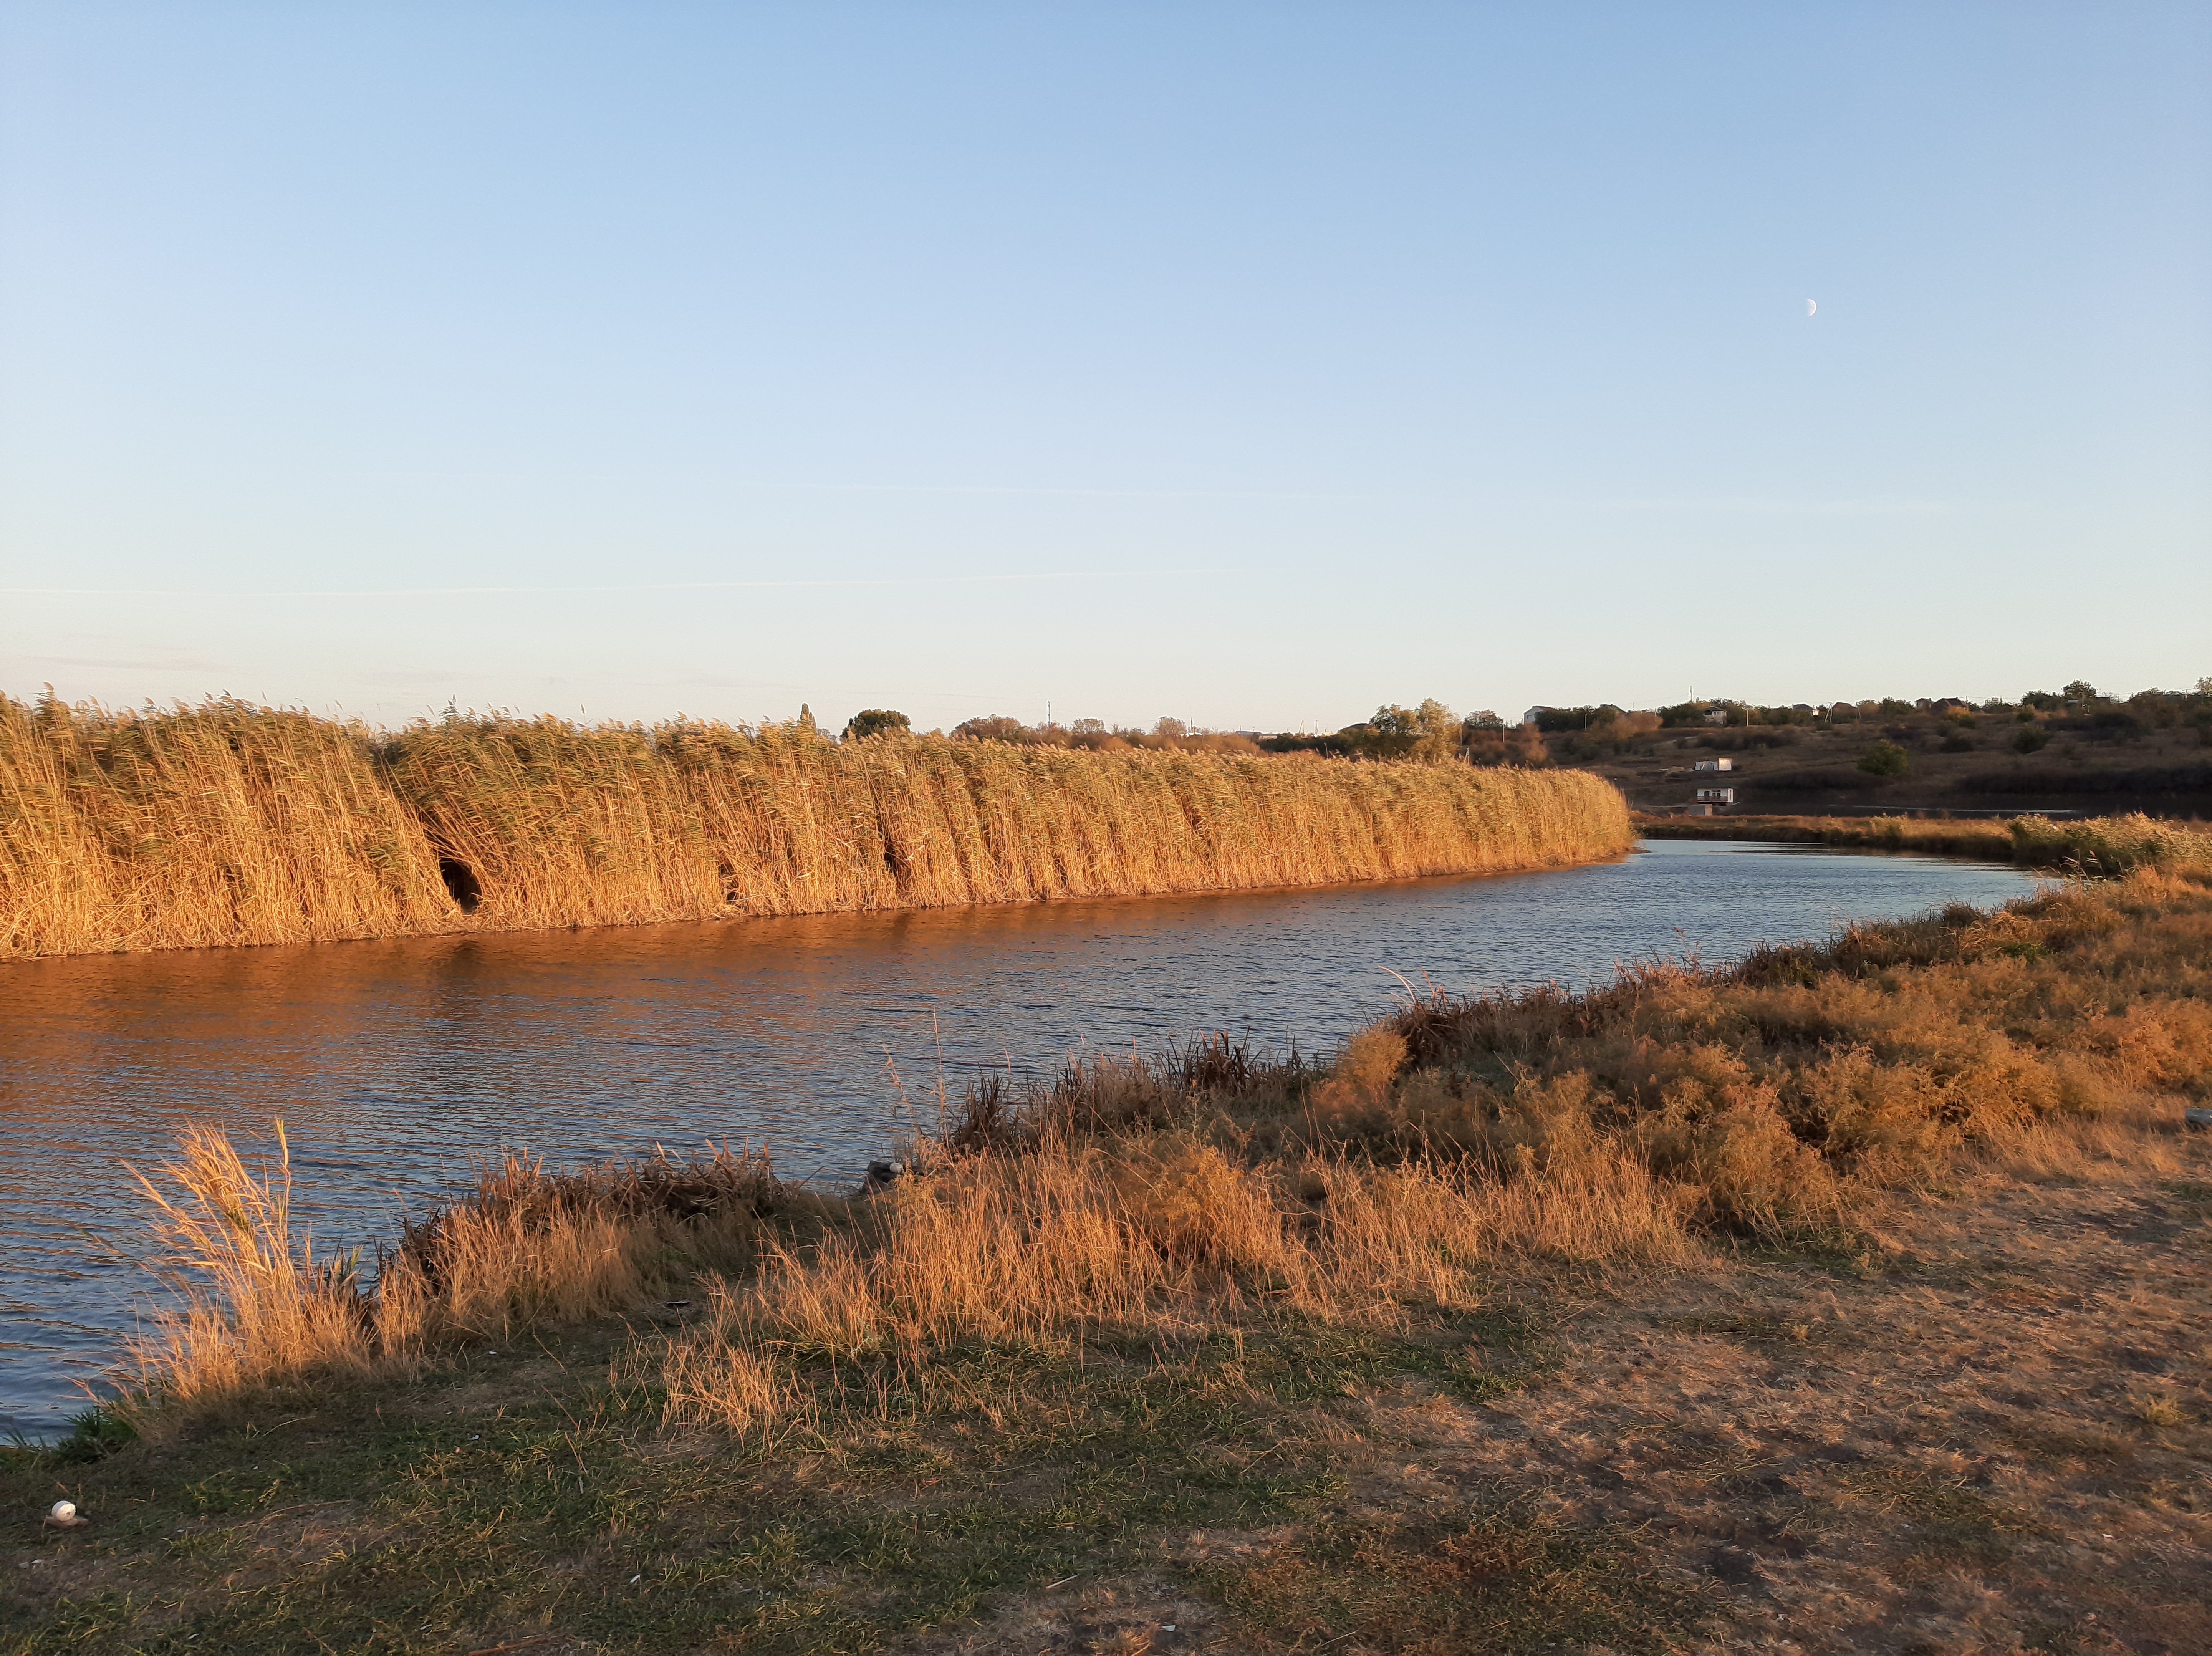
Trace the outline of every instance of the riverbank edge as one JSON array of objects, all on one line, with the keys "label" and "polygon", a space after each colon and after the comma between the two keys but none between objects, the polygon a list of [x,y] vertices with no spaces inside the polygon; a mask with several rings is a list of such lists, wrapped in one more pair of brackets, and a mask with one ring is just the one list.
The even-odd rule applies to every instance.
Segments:
[{"label": "riverbank edge", "polygon": [[1639,838],[1668,840],[1798,843],[1968,858],[2095,876],[2186,858],[2191,841],[2204,835],[2206,825],[2133,814],[2061,821],[2031,814],[2005,819],[1764,814],[1700,818],[1632,812],[1631,821]]}]

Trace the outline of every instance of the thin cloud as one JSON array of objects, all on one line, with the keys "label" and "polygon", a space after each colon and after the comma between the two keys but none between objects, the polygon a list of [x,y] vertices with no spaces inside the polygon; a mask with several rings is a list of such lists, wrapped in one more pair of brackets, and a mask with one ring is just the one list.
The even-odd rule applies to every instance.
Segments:
[{"label": "thin cloud", "polygon": [[65,668],[216,673],[250,671],[238,664],[187,657],[68,657],[32,654],[18,658],[21,663],[33,669]]},{"label": "thin cloud", "polygon": [[1815,500],[1750,497],[1713,497],[1706,498],[1639,498],[1587,501],[1573,502],[1601,510],[1621,511],[1847,516],[1929,515],[1961,512],[2019,509],[2002,503],[1910,499]]},{"label": "thin cloud", "polygon": [[705,591],[899,588],[1156,579],[1250,575],[1257,572],[1246,569],[1212,568],[1158,570],[1037,572],[965,575],[690,581],[568,585],[496,585],[330,589],[84,588],[0,587],[0,594],[30,596],[150,597],[232,599],[288,598],[352,598],[645,593]]}]

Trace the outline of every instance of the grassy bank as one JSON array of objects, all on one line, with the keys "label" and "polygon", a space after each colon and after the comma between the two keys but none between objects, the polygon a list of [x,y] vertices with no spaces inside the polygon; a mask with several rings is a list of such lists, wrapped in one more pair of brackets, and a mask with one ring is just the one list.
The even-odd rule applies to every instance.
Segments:
[{"label": "grassy bank", "polygon": [[2136,868],[2169,866],[2188,861],[2197,855],[2205,832],[2200,825],[2179,824],[2137,814],[2082,820],[2055,820],[2033,815],[2005,819],[1749,815],[1702,818],[1637,813],[1633,819],[1637,833],[1649,838],[1804,843],[1978,858],[2094,877],[2122,874]]},{"label": "grassy bank", "polygon": [[897,734],[834,743],[806,727],[576,727],[558,720],[451,717],[392,734],[226,701],[166,712],[118,713],[0,700],[0,958],[125,949],[252,943],[1279,886],[1561,865],[1619,855],[1632,837],[1618,790],[1583,773],[1160,751],[1091,752]]},{"label": "grassy bank", "polygon": [[2058,886],[1991,914],[1962,909],[1757,955],[1731,971],[1644,971],[1599,992],[1421,1001],[1353,1035],[1325,1067],[1264,1062],[1218,1042],[1164,1062],[1089,1064],[1025,1092],[985,1087],[874,1194],[825,1198],[740,1157],[552,1174],[517,1163],[487,1170],[477,1194],[396,1240],[372,1294],[345,1263],[309,1257],[272,1179],[204,1134],[152,1178],[157,1250],[200,1298],[149,1335],[125,1395],[72,1444],[12,1458],[0,1495],[18,1513],[68,1494],[95,1522],[7,1558],[17,1596],[0,1650],[1687,1650],[1789,1637],[1812,1647],[1966,1649],[2187,1648],[2205,1642],[2212,1452],[2201,1349],[2212,1326],[2212,1160],[2179,1119],[2212,1077],[2212,848],[2184,837],[2123,877]]}]

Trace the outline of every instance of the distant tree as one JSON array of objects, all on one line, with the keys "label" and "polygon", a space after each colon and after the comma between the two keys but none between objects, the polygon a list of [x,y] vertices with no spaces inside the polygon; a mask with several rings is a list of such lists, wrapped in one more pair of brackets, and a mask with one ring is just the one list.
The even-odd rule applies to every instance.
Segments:
[{"label": "distant tree", "polygon": [[2011,745],[2014,751],[2022,754],[2029,754],[2039,751],[2049,743],[2051,739],[2048,732],[2031,722],[2021,726],[2012,739]]},{"label": "distant tree", "polygon": [[1374,715],[1362,726],[1349,728],[1340,734],[1353,740],[1357,750],[1374,758],[1440,764],[1454,758],[1461,744],[1461,723],[1451,709],[1436,698],[1427,698],[1413,709],[1391,703],[1380,706]]},{"label": "distant tree", "polygon": [[954,739],[1020,742],[1030,739],[1032,734],[1022,721],[1009,715],[981,715],[963,721],[954,728],[951,734]]},{"label": "distant tree", "polygon": [[2079,702],[2086,706],[2093,705],[2102,698],[2094,685],[2085,680],[2076,680],[2067,685],[2060,694],[2069,702]]},{"label": "distant tree", "polygon": [[911,731],[911,721],[905,713],[890,709],[866,709],[855,714],[844,728],[842,738],[846,740],[859,740],[888,732],[905,733]]},{"label": "distant tree", "polygon": [[1525,722],[1510,727],[1481,725],[1471,719],[1462,726],[1461,758],[1475,766],[1512,765],[1534,768],[1550,763],[1545,739],[1535,724]]},{"label": "distant tree", "polygon": [[1858,760],[1858,769],[1870,775],[1884,777],[1892,777],[1906,774],[1910,762],[1908,751],[1898,743],[1886,740],[1879,741]]}]

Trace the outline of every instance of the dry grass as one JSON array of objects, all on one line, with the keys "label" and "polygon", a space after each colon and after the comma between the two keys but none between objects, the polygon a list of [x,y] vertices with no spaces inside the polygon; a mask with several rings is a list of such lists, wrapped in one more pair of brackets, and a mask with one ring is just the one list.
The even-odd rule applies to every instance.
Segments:
[{"label": "dry grass", "polygon": [[369,1271],[356,1257],[321,1257],[291,1213],[289,1142],[279,1121],[275,1160],[255,1169],[220,1128],[190,1126],[175,1158],[138,1180],[149,1204],[144,1258],[168,1290],[131,1348],[113,1407],[143,1434],[217,1413],[265,1388],[307,1379],[409,1373],[443,1349],[569,1324],[636,1306],[709,1269],[738,1270],[750,1263],[773,1220],[787,1226],[823,1219],[843,1205],[779,1183],[763,1158],[726,1150],[691,1161],[664,1160],[556,1173],[512,1155],[482,1167],[475,1190],[408,1227]]},{"label": "dry grass", "polygon": [[1898,816],[1829,817],[1792,815],[1742,815],[1703,818],[1637,814],[1637,831],[1648,837],[1775,842],[1906,851],[2004,861],[2094,877],[2119,874],[2140,867],[2172,866],[2202,855],[2203,829],[2136,814],[2069,821],[2029,815],[2003,820]]},{"label": "dry grass", "polygon": [[392,735],[226,700],[170,711],[115,712],[0,700],[0,958],[112,950],[836,911],[1329,883],[1577,863],[1621,853],[1632,837],[1619,792],[1586,774],[1158,751],[1100,752],[902,735],[834,744],[806,727],[576,726],[555,719],[449,717]]},{"label": "dry grass", "polygon": [[198,1123],[186,1129],[175,1159],[157,1169],[162,1181],[138,1176],[149,1208],[149,1265],[175,1292],[174,1302],[156,1312],[152,1328],[133,1342],[133,1383],[122,1391],[118,1407],[141,1430],[166,1418],[204,1413],[277,1379],[310,1373],[329,1377],[366,1373],[375,1357],[354,1259],[317,1257],[311,1240],[292,1221],[289,1144],[278,1123],[278,1164],[255,1173],[222,1130]]},{"label": "dry grass", "polygon": [[757,1279],[716,1289],[714,1326],[673,1355],[672,1409],[743,1430],[766,1424],[793,1395],[787,1377],[817,1356],[917,1367],[963,1340],[1048,1342],[1093,1322],[1226,1321],[1270,1309],[1320,1319],[1387,1323],[1403,1303],[1464,1306],[1480,1295],[1486,1268],[1504,1258],[1686,1261],[1700,1231],[1769,1239],[1847,1233],[1880,1212],[1884,1191],[1948,1178],[1966,1160],[2075,1172],[2122,1154],[2144,1166],[2144,1141],[2176,1129],[2179,1095],[2203,1088],[2212,1061],[2212,849],[2187,836],[2155,837],[2119,824],[2113,844],[2076,842],[2087,855],[2136,868],[2124,880],[2051,890],[1990,915],[1960,906],[1917,921],[1851,928],[1825,945],[1765,950],[1724,973],[1655,966],[1585,996],[1557,991],[1421,1001],[1349,1039],[1327,1073],[1261,1065],[1226,1044],[1192,1050],[1176,1065],[1117,1062],[1078,1066],[1017,1101],[987,1085],[947,1136],[951,1153],[883,1202],[881,1241],[781,1253]]},{"label": "dry grass", "polygon": [[1478,1302],[1486,1272],[1503,1260],[1540,1255],[1584,1262],[1685,1261],[1698,1251],[1684,1227],[1685,1203],[1632,1158],[1612,1154],[1541,1177],[1501,1184],[1461,1163],[1385,1165],[1344,1155],[1249,1167],[1198,1135],[1170,1130],[1092,1143],[1055,1136],[1022,1151],[960,1154],[880,1197],[866,1236],[833,1235],[805,1247],[773,1249],[749,1279],[715,1283],[709,1321],[659,1355],[672,1420],[717,1425],[744,1437],[814,1413],[804,1372],[819,1365],[886,1366],[902,1386],[927,1386],[933,1361],[966,1346],[1057,1349],[1087,1330],[1191,1331],[1284,1313],[1322,1322],[1396,1326],[1408,1306],[1466,1307]]}]

